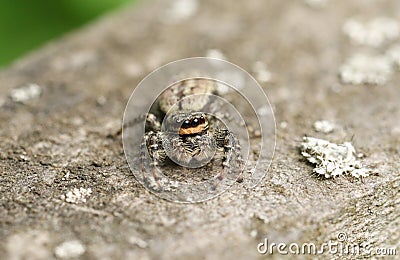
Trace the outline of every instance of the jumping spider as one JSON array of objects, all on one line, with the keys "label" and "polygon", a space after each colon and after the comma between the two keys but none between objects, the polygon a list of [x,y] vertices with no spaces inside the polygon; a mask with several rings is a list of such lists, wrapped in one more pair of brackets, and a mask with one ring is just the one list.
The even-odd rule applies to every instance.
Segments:
[{"label": "jumping spider", "polygon": [[223,152],[222,170],[217,176],[217,180],[222,180],[226,173],[239,170],[237,181],[241,182],[243,179],[242,175],[243,163],[240,144],[234,134],[222,126],[217,118],[210,113],[202,112],[213,110],[213,95],[217,93],[216,83],[212,80],[200,78],[193,78],[178,82],[165,90],[159,97],[146,117],[146,126],[144,139],[141,145],[141,164],[142,172],[145,172],[144,164],[146,157],[146,148],[151,159],[149,164],[153,178],[159,183],[160,176],[157,172],[157,167],[161,164],[171,161],[179,165],[192,168],[201,167],[208,163],[214,156],[217,151]]}]

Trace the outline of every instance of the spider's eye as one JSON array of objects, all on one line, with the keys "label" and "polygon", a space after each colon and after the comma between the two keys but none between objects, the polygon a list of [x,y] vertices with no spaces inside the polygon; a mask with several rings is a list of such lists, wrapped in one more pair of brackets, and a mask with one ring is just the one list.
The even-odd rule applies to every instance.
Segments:
[{"label": "spider's eye", "polygon": [[200,119],[196,118],[192,120],[191,125],[193,127],[195,127],[199,125],[199,120]]},{"label": "spider's eye", "polygon": [[204,116],[201,116],[199,119],[199,123],[201,124],[205,123],[205,119]]},{"label": "spider's eye", "polygon": [[182,125],[181,127],[184,128],[189,128],[190,126],[190,121],[189,120],[185,120]]}]

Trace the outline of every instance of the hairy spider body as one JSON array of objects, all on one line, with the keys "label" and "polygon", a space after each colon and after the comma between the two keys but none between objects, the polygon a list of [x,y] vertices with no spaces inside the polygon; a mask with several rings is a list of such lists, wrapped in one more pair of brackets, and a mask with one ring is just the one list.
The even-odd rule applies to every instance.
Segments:
[{"label": "hairy spider body", "polygon": [[[242,181],[242,175],[243,161],[238,140],[228,129],[223,128],[217,118],[213,115],[203,112],[206,107],[211,105],[213,100],[211,95],[216,94],[216,86],[214,81],[204,79],[196,78],[181,81],[167,88],[160,96],[155,105],[155,114],[149,112],[146,117],[146,131],[143,142],[141,146],[142,170],[145,171],[144,163],[146,156],[146,148],[151,159],[150,166],[153,178],[157,180],[160,178],[156,168],[161,164],[165,163],[169,160],[179,165],[191,168],[195,168],[203,166],[211,161],[217,151],[223,152],[223,157],[222,170],[217,176],[218,179],[223,179],[225,173],[229,173],[233,170],[240,170],[238,181]],[[157,113],[162,120],[158,120]]]}]

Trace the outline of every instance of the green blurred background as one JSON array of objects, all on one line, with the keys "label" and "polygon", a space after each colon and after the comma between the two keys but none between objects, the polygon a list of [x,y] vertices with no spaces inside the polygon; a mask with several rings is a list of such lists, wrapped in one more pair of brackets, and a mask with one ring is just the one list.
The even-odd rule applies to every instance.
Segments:
[{"label": "green blurred background", "polygon": [[136,2],[138,0],[0,0],[0,68],[9,64],[26,53],[40,46],[44,43],[78,27],[83,25],[101,15],[118,7]]}]

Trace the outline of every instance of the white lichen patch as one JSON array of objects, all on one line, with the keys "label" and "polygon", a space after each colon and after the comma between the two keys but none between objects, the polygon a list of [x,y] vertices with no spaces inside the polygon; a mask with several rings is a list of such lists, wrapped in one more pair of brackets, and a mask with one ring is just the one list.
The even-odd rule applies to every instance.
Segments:
[{"label": "white lichen patch", "polygon": [[348,19],[343,26],[343,32],[350,38],[353,43],[360,45],[366,45],[370,46],[377,47],[388,41],[397,39],[400,34],[400,26],[398,21],[394,19],[386,17],[378,17],[366,22],[364,22],[354,18]]},{"label": "white lichen patch", "polygon": [[226,57],[221,50],[217,49],[208,49],[206,52],[206,57],[210,58],[214,58],[219,59],[226,60]]},{"label": "white lichen patch", "polygon": [[164,23],[177,23],[188,19],[194,15],[195,15],[198,9],[198,4],[199,6],[198,0],[176,0],[174,1],[173,1],[171,6],[166,10],[165,17],[163,20]]},{"label": "white lichen patch", "polygon": [[283,121],[279,123],[280,128],[285,129],[288,127],[288,122],[284,121]]},{"label": "white lichen patch", "polygon": [[148,247],[148,243],[144,240],[140,238],[135,236],[132,236],[128,239],[129,243],[130,243],[135,245],[139,247],[140,248],[144,249]]},{"label": "white lichen patch", "polygon": [[391,47],[386,51],[386,56],[392,64],[393,65],[397,68],[400,68],[400,45],[395,45]]},{"label": "white lichen patch", "polygon": [[68,241],[64,242],[56,247],[54,253],[57,258],[63,258],[61,259],[71,258],[75,258],[80,256],[85,252],[85,248],[83,244],[80,241],[76,240],[71,240],[73,241]]},{"label": "white lichen patch", "polygon": [[127,76],[132,77],[136,77],[140,76],[143,72],[144,71],[144,67],[139,63],[135,62],[131,62],[126,64],[125,64],[123,68],[123,71]]},{"label": "white lichen patch", "polygon": [[12,90],[10,96],[13,101],[25,104],[29,101],[38,97],[39,97],[42,91],[40,86],[36,84],[29,84],[29,85],[18,88]]},{"label": "white lichen patch", "polygon": [[270,81],[272,76],[271,72],[267,69],[267,67],[265,63],[261,61],[258,61],[253,64],[253,68],[252,69],[255,74],[256,79],[261,82],[266,82]]},{"label": "white lichen patch", "polygon": [[361,162],[356,159],[355,154],[356,154],[354,146],[349,142],[345,142],[342,144],[337,144],[321,139],[309,137],[304,137],[301,146],[301,154],[310,162],[315,165],[313,172],[326,178],[331,178],[346,174],[357,178],[366,177],[369,175],[369,169],[363,168]]},{"label": "white lichen patch", "polygon": [[171,180],[167,178],[161,178],[158,180],[158,184],[154,179],[155,178],[149,178],[145,180],[149,182],[149,187],[151,187],[156,190],[159,190],[161,186],[162,188],[163,186],[163,190],[168,191],[176,191],[180,186],[179,182],[177,181]]},{"label": "white lichen patch", "polygon": [[333,122],[326,120],[319,120],[321,121],[316,121],[313,125],[315,131],[324,133],[328,133],[333,132],[335,128],[335,124]]},{"label": "white lichen patch", "polygon": [[230,92],[234,92],[235,90],[239,90],[244,88],[245,86],[245,79],[241,73],[237,73],[233,71],[229,70],[221,70],[216,73],[215,78],[223,82],[229,83],[230,85],[219,83],[217,85],[218,93],[223,94],[229,93]]},{"label": "white lichen patch", "polygon": [[82,188],[75,188],[69,191],[64,195],[63,194],[61,198],[65,200],[66,202],[75,204],[80,203],[85,203],[87,199],[91,194],[92,192],[91,188],[86,189],[81,187]]},{"label": "white lichen patch", "polygon": [[271,108],[267,106],[261,106],[261,107],[257,109],[257,115],[261,116],[265,116],[269,114],[271,114]]},{"label": "white lichen patch", "polygon": [[341,81],[348,84],[369,84],[382,85],[386,83],[390,78],[393,71],[390,59],[386,55],[373,56],[360,54],[356,54],[346,61],[339,69]]}]

